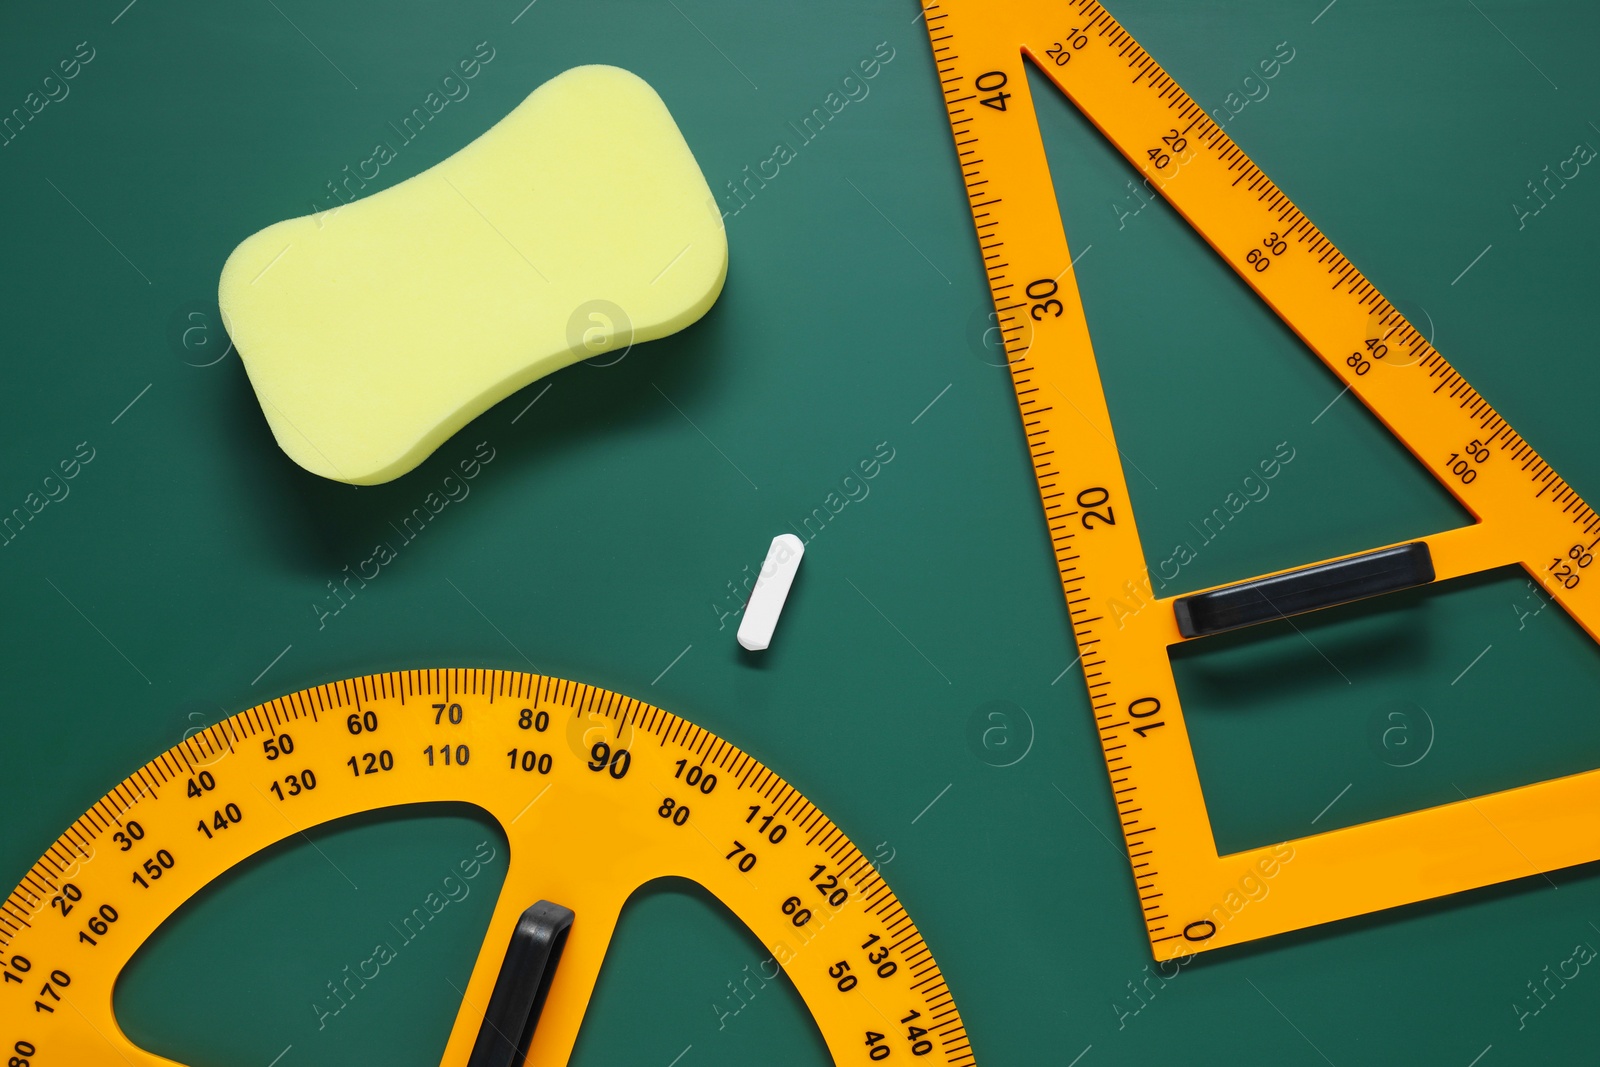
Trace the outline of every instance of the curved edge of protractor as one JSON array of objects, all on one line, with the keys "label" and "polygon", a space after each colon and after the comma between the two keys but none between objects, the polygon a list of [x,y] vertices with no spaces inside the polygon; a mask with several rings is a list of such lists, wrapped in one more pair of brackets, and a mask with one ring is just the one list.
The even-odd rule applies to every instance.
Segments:
[{"label": "curved edge of protractor", "polygon": [[621,909],[638,886],[667,875],[697,881],[743,921],[790,976],[838,1065],[894,1060],[966,1066],[975,1060],[945,979],[913,923],[869,860],[819,809],[760,761],[684,719],[626,696],[570,681],[503,670],[450,669],[395,672],[328,683],[260,704],[196,734],[138,769],[85,813],[52,845],[0,907],[0,1058],[21,1056],[33,1067],[173,1064],[132,1044],[113,1017],[116,978],[144,941],[185,903],[225,872],[280,840],[347,814],[433,801],[470,802],[497,819],[511,847],[506,876],[442,1060],[447,1066],[520,1062],[519,1050],[476,1048],[486,1015],[501,1011],[518,983],[502,979],[540,943],[529,919],[542,902],[573,912],[564,947],[556,935],[542,1012],[533,993],[529,1063],[566,1065]]}]

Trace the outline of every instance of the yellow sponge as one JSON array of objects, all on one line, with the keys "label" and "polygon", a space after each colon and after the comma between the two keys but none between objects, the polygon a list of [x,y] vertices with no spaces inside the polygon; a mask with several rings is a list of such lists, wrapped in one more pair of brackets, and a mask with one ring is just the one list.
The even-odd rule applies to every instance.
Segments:
[{"label": "yellow sponge", "polygon": [[577,360],[677,331],[705,314],[722,289],[728,250],[719,212],[699,167],[662,100],[641,78],[615,67],[584,65],[552,78],[478,139],[423,173],[349,205],[271,225],[238,245],[223,268],[218,296],[223,317],[278,443],[299,465],[322,476],[359,485],[385,482],[406,473],[472,418],[528,383]]}]

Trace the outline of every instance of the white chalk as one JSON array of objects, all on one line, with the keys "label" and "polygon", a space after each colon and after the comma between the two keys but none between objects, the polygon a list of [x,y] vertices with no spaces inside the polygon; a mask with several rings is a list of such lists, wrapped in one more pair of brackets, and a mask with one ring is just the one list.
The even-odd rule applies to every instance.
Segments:
[{"label": "white chalk", "polygon": [[751,652],[768,648],[804,551],[804,543],[795,535],[787,533],[774,537],[744,612],[736,637],[740,645]]}]

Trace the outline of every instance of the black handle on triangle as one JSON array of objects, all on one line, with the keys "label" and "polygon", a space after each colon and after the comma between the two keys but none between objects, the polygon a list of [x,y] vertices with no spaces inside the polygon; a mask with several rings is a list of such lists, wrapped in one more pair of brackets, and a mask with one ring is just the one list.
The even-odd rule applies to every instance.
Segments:
[{"label": "black handle on triangle", "polygon": [[1427,584],[1435,580],[1435,571],[1427,543],[1414,543],[1373,551],[1179,598],[1172,604],[1179,632],[1186,638],[1200,637]]},{"label": "black handle on triangle", "polygon": [[518,919],[485,1015],[467,1067],[520,1067],[524,1063],[532,1037],[572,922],[575,912],[552,902],[540,901],[526,909]]}]

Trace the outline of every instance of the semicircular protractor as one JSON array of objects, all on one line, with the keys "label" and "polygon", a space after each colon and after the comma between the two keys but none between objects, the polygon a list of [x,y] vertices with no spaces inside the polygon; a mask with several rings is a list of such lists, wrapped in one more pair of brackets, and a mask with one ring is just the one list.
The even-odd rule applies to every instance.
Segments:
[{"label": "semicircular protractor", "polygon": [[969,1066],[974,1058],[952,996],[922,937],[874,866],[820,810],[763,764],[713,734],[648,704],[583,684],[514,672],[451,669],[366,676],[308,689],[250,709],[197,734],[134,772],[70,827],[31,869],[0,910],[0,1060],[44,1067],[173,1064],[131,1043],[113,1016],[112,991],[122,969],[159,926],[221,875],[282,839],[355,813],[422,802],[466,801],[497,820],[511,846],[507,872],[441,1062],[452,1067],[567,1064],[621,909],[640,885],[672,875],[698,882],[741,919],[787,972],[838,1065],[892,1061]]}]

